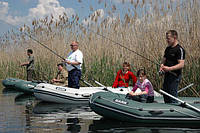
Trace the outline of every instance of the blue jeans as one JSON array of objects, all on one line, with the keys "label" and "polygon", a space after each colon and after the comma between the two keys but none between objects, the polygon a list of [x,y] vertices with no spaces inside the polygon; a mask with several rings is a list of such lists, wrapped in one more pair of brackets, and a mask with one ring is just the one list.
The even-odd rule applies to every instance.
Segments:
[{"label": "blue jeans", "polygon": [[80,88],[79,81],[81,77],[81,70],[76,69],[72,69],[74,70],[69,71],[68,78],[68,87],[75,88],[79,89]]},{"label": "blue jeans", "polygon": [[[181,75],[177,76],[174,75],[169,73],[165,73],[164,81],[163,86],[163,90],[168,93],[175,97],[178,97],[178,92],[177,92],[179,84],[181,79]],[[168,96],[164,95],[164,102],[167,103],[177,103],[178,101]]]}]

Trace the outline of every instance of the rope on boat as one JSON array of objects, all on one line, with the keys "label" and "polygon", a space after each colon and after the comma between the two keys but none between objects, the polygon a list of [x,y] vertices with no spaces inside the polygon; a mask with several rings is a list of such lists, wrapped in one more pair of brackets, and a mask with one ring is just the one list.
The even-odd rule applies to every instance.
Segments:
[{"label": "rope on boat", "polygon": [[133,109],[141,111],[168,111],[173,112],[174,111],[178,113],[186,115],[192,117],[199,119],[200,119],[200,117],[187,113],[182,112],[178,110],[170,108],[171,109],[150,109],[138,108],[132,107],[118,103],[111,101],[108,99],[100,97],[102,96],[97,96],[97,97],[93,99],[94,100],[90,102],[94,103],[94,101],[98,98],[100,98],[101,99],[112,103],[115,104],[126,107],[127,108]]}]

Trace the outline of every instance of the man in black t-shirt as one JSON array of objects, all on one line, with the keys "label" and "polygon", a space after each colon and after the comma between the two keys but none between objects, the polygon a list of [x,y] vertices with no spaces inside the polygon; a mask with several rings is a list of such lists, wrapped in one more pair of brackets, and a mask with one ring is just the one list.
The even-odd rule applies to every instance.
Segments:
[{"label": "man in black t-shirt", "polygon": [[[168,45],[168,46],[165,50],[164,55],[161,66],[160,67],[160,71],[164,72],[165,73],[164,77],[163,90],[172,95],[176,97],[178,96],[177,90],[181,79],[181,73],[182,69],[184,66],[185,54],[185,50],[179,45],[178,38],[178,33],[174,30],[169,30],[166,34],[166,38]],[[176,103],[178,102],[174,99],[165,95],[164,94],[164,99],[165,103]]]}]

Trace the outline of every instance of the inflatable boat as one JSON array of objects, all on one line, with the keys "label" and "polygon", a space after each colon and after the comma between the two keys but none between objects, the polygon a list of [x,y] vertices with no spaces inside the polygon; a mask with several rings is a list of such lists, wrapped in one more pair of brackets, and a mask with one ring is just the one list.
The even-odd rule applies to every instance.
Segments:
[{"label": "inflatable boat", "polygon": [[159,100],[152,103],[146,103],[135,101],[126,97],[126,95],[114,93],[113,93],[109,91],[105,92],[99,92],[95,93],[91,96],[89,101],[89,105],[93,111],[102,116],[106,118],[114,119],[127,122],[139,123],[148,124],[167,124],[171,123],[176,124],[195,124],[199,125],[200,123],[200,98],[192,97],[185,97],[179,98],[185,102],[179,102],[176,104],[166,104],[159,98],[154,98]]},{"label": "inflatable boat", "polygon": [[34,89],[34,95],[39,99],[43,101],[59,103],[74,103],[72,104],[79,103],[89,103],[89,99],[92,94],[97,92],[110,91],[114,93],[122,94],[126,94],[131,91],[131,88],[121,88],[103,87],[105,86],[99,87],[80,87],[79,89],[67,87],[54,85],[46,83],[39,83]]},{"label": "inflatable boat", "polygon": [[2,79],[2,83],[5,88],[15,89],[15,90],[26,93],[33,94],[34,90],[33,92],[34,87],[38,84],[38,82],[32,81],[28,81],[20,79],[14,78],[7,78],[3,80]]},{"label": "inflatable boat", "polygon": [[74,103],[72,104],[79,103],[86,103],[88,104],[91,94],[102,91],[104,91],[103,89],[105,88],[101,87],[80,87],[79,89],[67,87],[59,86],[46,83],[40,83],[35,87],[34,92],[35,97],[43,101],[58,103]]}]

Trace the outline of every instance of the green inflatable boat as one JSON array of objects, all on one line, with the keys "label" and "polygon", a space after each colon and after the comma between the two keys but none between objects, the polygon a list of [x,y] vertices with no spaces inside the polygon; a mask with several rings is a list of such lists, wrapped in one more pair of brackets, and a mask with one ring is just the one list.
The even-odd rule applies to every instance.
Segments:
[{"label": "green inflatable boat", "polygon": [[28,93],[32,94],[33,92],[34,87],[39,83],[37,82],[29,81],[13,78],[7,78],[3,80],[2,83],[5,88],[9,88],[14,89],[18,91],[25,92],[23,93]]},{"label": "green inflatable boat", "polygon": [[194,126],[195,125],[199,126],[200,122],[200,98],[190,97],[184,97],[180,98],[180,100],[185,102],[179,102],[176,104],[166,104],[162,101],[163,97],[155,97],[155,102],[153,103],[148,103],[138,102],[127,98],[126,95],[122,94],[113,93],[108,91],[109,92],[99,92],[95,93],[90,97],[89,104],[92,110],[98,114],[106,118],[116,119],[117,120],[135,123],[146,124],[165,124],[163,125],[172,124],[181,124],[179,125],[185,124]]}]

